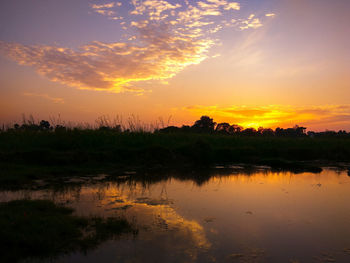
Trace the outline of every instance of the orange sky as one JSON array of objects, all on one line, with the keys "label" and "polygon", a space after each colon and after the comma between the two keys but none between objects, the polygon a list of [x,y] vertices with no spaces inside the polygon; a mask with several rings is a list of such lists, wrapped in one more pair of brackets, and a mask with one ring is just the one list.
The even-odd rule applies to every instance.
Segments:
[{"label": "orange sky", "polygon": [[22,113],[31,114],[38,119],[47,119],[58,116],[67,121],[93,123],[99,115],[122,116],[126,119],[133,114],[146,123],[156,123],[161,117],[172,125],[191,124],[202,115],[210,115],[215,121],[239,124],[245,127],[285,127],[299,124],[315,130],[336,129],[350,130],[350,51],[349,15],[350,2],[339,0],[332,1],[318,0],[264,0],[242,1],[220,0],[187,1],[183,0],[111,1],[94,0],[60,1],[16,1],[5,0],[0,3],[0,70],[0,123],[10,123],[20,120]]}]

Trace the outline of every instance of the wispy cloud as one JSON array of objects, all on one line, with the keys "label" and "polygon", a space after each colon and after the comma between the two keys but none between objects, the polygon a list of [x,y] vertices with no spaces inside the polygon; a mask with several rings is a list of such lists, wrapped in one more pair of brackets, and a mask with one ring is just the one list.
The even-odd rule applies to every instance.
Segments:
[{"label": "wispy cloud", "polygon": [[121,16],[116,16],[116,11],[110,9],[122,6],[122,2],[109,2],[111,3],[99,4],[92,4],[90,5],[93,11],[101,15],[103,15],[109,17],[109,19],[114,20],[121,20],[125,18]]},{"label": "wispy cloud", "polygon": [[[81,89],[100,90],[114,92],[130,92],[143,93],[142,82],[158,80],[162,81],[171,78],[188,66],[198,64],[210,56],[209,52],[211,48],[219,43],[215,34],[226,27],[257,28],[263,25],[261,21],[252,14],[245,22],[238,23],[234,17],[240,9],[240,3],[223,0],[191,1],[181,1],[173,2],[162,0],[131,0],[128,11],[131,22],[124,21],[119,24],[126,30],[126,38],[113,43],[93,42],[75,49],[44,45],[26,45],[15,43],[0,42],[0,53],[16,61],[22,65],[32,66],[38,73],[58,82]],[[115,11],[122,4],[110,3],[90,6],[93,10],[114,19]],[[116,21],[122,17],[116,17]]]},{"label": "wispy cloud", "polygon": [[256,15],[252,14],[245,20],[240,21],[240,29],[243,30],[251,28],[255,29],[260,27],[263,26],[263,25],[260,19],[254,16]]},{"label": "wispy cloud", "polygon": [[202,115],[209,115],[219,121],[224,121],[241,125],[244,127],[252,127],[257,128],[261,126],[264,127],[290,127],[297,124],[309,127],[315,127],[321,125],[322,127],[333,126],[343,126],[350,125],[350,105],[329,105],[298,107],[292,106],[272,105],[259,107],[237,106],[228,107],[212,106],[204,106],[196,105],[194,106],[185,107],[184,110],[199,116]]},{"label": "wispy cloud", "polygon": [[138,0],[133,0],[131,1],[134,6],[134,10],[131,11],[130,14],[135,15],[141,15],[146,14],[148,15],[150,20],[157,20],[164,19],[168,17],[168,14],[161,14],[167,11],[179,8],[182,6],[179,4],[171,4],[170,2],[162,0],[148,0],[144,1]]},{"label": "wispy cloud", "polygon": [[39,97],[53,102],[54,103],[62,104],[64,103],[64,99],[62,98],[49,96],[48,94],[45,94],[31,93],[26,92],[21,94],[24,96],[33,97]]},{"label": "wispy cloud", "polygon": [[99,14],[107,16],[111,16],[115,15],[116,12],[110,9],[116,6],[120,6],[121,4],[122,3],[109,2],[111,3],[99,4],[92,4],[91,7],[93,10],[95,12]]},{"label": "wispy cloud", "polygon": [[90,6],[94,9],[100,9],[111,8],[115,7],[116,3],[114,2],[109,2],[111,3],[101,4],[93,4]]},{"label": "wispy cloud", "polygon": [[100,14],[102,15],[111,16],[115,14],[115,12],[111,10],[108,10],[99,9],[95,10],[95,12]]}]

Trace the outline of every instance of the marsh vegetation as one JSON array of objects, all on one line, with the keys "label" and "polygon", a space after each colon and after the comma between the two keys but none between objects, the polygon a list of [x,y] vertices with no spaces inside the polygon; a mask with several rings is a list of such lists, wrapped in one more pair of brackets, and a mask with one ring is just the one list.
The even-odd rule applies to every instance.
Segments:
[{"label": "marsh vegetation", "polygon": [[132,227],[125,219],[109,217],[110,218],[90,217],[85,217],[73,215],[74,210],[54,203],[47,200],[16,200],[8,202],[0,203],[0,246],[1,250],[0,257],[0,262],[18,262],[25,259],[36,258],[52,258],[77,251],[86,251],[94,248],[104,241],[114,238],[123,233],[129,233],[133,231]]},{"label": "marsh vegetation", "polygon": [[104,119],[100,119],[96,127],[64,126],[64,123],[52,125],[47,121],[34,122],[34,120],[26,121],[22,125],[17,124],[0,132],[0,162],[1,168],[0,181],[2,186],[14,186],[28,183],[36,179],[55,177],[64,174],[111,172],[132,167],[136,169],[199,167],[240,163],[256,165],[268,165],[275,169],[299,172],[306,171],[321,172],[320,166],[329,163],[350,161],[350,135],[344,131],[319,133],[311,132],[306,133],[304,127],[297,126],[287,129],[244,129],[238,126],[225,123],[216,124],[211,118],[204,116],[192,126],[175,127],[171,126],[150,130],[136,120],[130,121],[128,126],[122,126]]}]

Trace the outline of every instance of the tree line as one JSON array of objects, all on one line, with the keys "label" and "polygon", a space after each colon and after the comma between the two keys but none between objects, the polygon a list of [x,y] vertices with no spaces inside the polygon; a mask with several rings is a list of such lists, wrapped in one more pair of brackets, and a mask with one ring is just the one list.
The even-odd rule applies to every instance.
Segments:
[{"label": "tree line", "polygon": [[225,122],[221,123],[217,123],[211,118],[207,116],[203,116],[198,120],[191,126],[183,125],[182,127],[170,126],[159,130],[159,132],[164,133],[188,132],[199,133],[207,133],[216,134],[231,135],[254,136],[263,136],[296,137],[303,137],[307,136],[311,137],[330,136],[350,136],[350,133],[348,133],[344,130],[334,131],[330,131],[318,132],[310,131],[306,132],[306,127],[296,125],[291,128],[282,128],[278,127],[274,130],[270,128],[266,128],[260,127],[258,129],[252,128],[244,128],[236,124],[230,124]]},{"label": "tree line", "polygon": [[[275,129],[259,127],[258,129],[252,128],[243,128],[242,126],[235,124],[230,124],[226,122],[218,123],[214,122],[214,120],[208,116],[203,116],[192,125],[184,125],[180,127],[174,126],[167,126],[169,127],[155,129],[153,133],[197,133],[212,134],[248,136],[262,136],[269,137],[273,136],[284,137],[337,137],[343,137],[350,136],[345,130],[317,132],[311,131],[306,132],[306,127],[296,125],[291,128],[282,128],[278,127]],[[8,130],[13,131],[36,131],[41,132],[46,131],[59,132],[63,132],[71,130],[84,130],[83,128],[71,127],[67,127],[63,125],[58,125],[52,126],[49,121],[43,120],[38,123],[32,122],[25,122],[21,125],[16,123]],[[129,129],[122,129],[121,125],[108,126],[104,123],[96,127],[96,130],[110,132],[116,132],[120,133],[125,132],[133,132]]]}]

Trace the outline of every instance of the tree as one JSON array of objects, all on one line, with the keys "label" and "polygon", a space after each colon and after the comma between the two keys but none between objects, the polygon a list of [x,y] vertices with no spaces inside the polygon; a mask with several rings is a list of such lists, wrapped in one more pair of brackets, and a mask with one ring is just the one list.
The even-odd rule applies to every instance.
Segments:
[{"label": "tree", "polygon": [[229,134],[230,134],[230,130],[231,126],[229,123],[219,123],[216,127],[215,131],[220,133]]},{"label": "tree", "polygon": [[246,128],[248,129],[244,129],[241,133],[242,135],[249,136],[253,136],[257,135],[257,132],[255,128]]},{"label": "tree", "polygon": [[50,123],[48,121],[44,120],[42,120],[39,125],[39,129],[42,130],[49,130],[50,128]]},{"label": "tree", "polygon": [[213,121],[213,119],[207,116],[202,116],[199,121],[198,119],[192,127],[195,130],[201,132],[213,132],[216,124],[217,123]]}]

